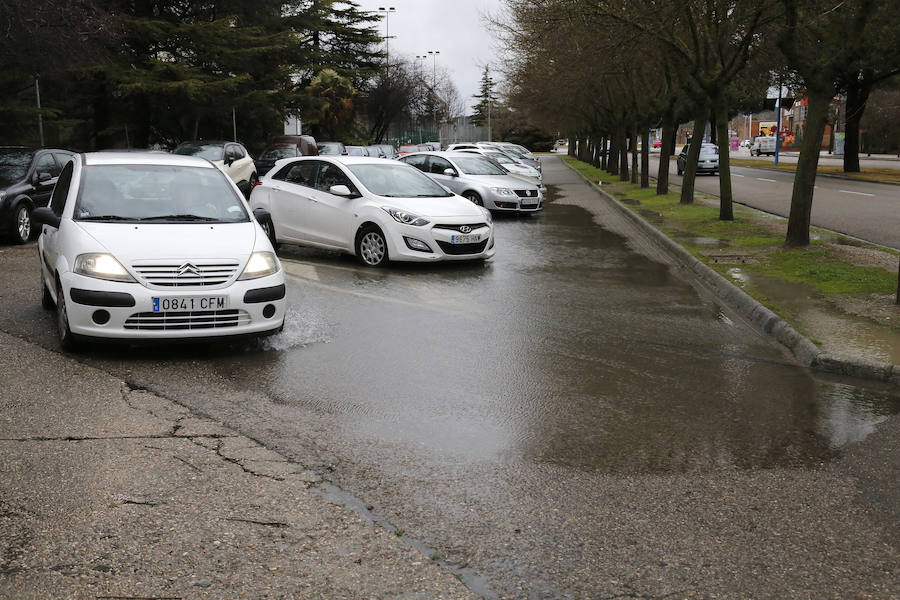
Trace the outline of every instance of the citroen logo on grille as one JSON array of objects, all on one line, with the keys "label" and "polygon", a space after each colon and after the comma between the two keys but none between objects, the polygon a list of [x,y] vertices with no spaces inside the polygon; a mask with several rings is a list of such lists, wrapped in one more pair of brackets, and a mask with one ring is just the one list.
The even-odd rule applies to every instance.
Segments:
[{"label": "citroen logo on grille", "polygon": [[469,226],[467,225],[463,225],[459,227],[459,231],[464,234],[470,233],[473,229]]},{"label": "citroen logo on grille", "polygon": [[186,263],[180,266],[176,272],[176,277],[179,277],[187,275],[197,276],[201,275],[200,269],[190,263]]}]

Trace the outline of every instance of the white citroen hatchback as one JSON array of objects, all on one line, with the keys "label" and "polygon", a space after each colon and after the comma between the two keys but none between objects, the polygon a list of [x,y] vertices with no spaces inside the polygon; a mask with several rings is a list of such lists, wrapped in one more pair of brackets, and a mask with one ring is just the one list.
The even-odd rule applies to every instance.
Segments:
[{"label": "white citroen hatchback", "polygon": [[[73,349],[82,339],[157,340],[193,339],[199,341],[225,337],[275,334],[284,326],[285,284],[283,271],[269,241],[247,207],[236,185],[209,161],[195,157],[150,153],[98,153],[77,155],[61,172],[48,207],[35,210],[34,220],[42,225],[38,243],[41,266],[42,304],[49,309],[56,307],[60,341],[64,349]],[[257,218],[268,221],[268,216],[260,213]]]}]

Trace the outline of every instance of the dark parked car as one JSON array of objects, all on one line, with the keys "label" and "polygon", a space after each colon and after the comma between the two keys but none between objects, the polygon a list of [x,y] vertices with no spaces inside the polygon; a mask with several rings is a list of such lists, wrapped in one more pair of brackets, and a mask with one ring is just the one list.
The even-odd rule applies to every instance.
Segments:
[{"label": "dark parked car", "polygon": [[59,149],[37,149],[21,147],[0,147],[0,229],[16,243],[25,243],[30,239],[32,231],[31,216],[33,209],[47,205],[57,179],[64,165],[72,160],[73,152]]},{"label": "dark parked car", "polygon": [[273,168],[276,161],[285,158],[294,158],[300,156],[315,156],[319,154],[316,142],[312,136],[289,135],[273,136],[269,141],[268,145],[255,161],[257,173],[263,175]]},{"label": "dark parked car", "polygon": [[317,147],[319,155],[347,155],[347,151],[343,143],[327,141],[325,142],[318,142]]}]

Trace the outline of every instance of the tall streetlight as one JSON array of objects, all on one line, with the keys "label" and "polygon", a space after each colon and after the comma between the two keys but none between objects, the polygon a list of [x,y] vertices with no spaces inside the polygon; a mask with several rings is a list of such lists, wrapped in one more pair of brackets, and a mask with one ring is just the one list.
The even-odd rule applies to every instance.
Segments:
[{"label": "tall streetlight", "polygon": [[438,99],[436,91],[436,59],[440,52],[441,51],[429,51],[426,53],[432,57],[433,65],[433,79],[432,84],[433,106],[433,119],[435,127],[438,131],[438,137],[440,142],[440,131],[437,122],[437,101]]},{"label": "tall streetlight", "polygon": [[389,15],[396,12],[395,7],[379,7],[376,12],[384,16],[386,28],[385,38],[386,50],[386,74],[389,75],[389,41],[390,37],[389,32]]}]

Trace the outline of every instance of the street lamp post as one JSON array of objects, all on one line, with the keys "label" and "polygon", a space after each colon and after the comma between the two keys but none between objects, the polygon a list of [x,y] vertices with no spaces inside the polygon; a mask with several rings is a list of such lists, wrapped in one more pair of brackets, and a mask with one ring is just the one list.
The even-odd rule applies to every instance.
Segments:
[{"label": "street lamp post", "polygon": [[[437,104],[436,81],[436,59],[440,52],[441,51],[428,51],[427,54],[432,56],[433,64],[433,79],[432,84],[433,108],[433,119],[435,128],[438,128],[437,121]],[[438,129],[438,137],[440,140],[440,133]]]},{"label": "street lamp post", "polygon": [[390,37],[389,32],[389,15],[396,12],[395,7],[378,7],[377,12],[384,15],[386,28],[385,38],[386,50],[386,74],[389,75],[389,41]]}]

